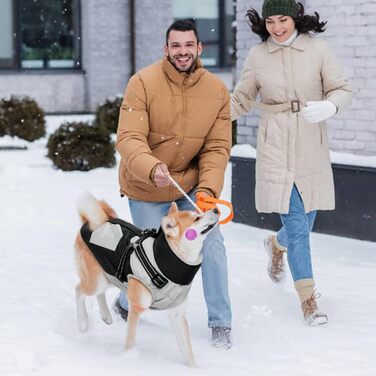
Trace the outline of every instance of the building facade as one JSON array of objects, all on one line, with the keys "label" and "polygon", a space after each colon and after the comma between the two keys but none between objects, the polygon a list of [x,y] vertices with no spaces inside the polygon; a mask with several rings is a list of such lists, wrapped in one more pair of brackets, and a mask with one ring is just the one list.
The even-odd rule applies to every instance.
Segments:
[{"label": "building facade", "polygon": [[183,0],[8,0],[0,0],[0,98],[12,95],[22,96],[27,95],[37,100],[40,106],[48,113],[91,112],[107,98],[122,93],[130,76],[135,72],[163,57],[163,48],[165,41],[165,31],[174,19],[183,18],[191,18],[196,24],[205,47],[203,58],[205,65],[216,70],[235,64],[234,37],[231,28],[234,17],[234,2],[230,0],[192,0],[188,2]]},{"label": "building facade", "polygon": [[[79,0],[0,0],[0,98],[12,95],[22,96],[27,95],[35,99],[47,113],[91,112],[107,98],[122,93],[130,76],[135,72],[162,57],[166,29],[174,19],[191,18],[197,25],[204,47],[203,61],[206,67],[221,76],[231,90],[240,75],[244,60],[250,48],[261,40],[250,29],[245,18],[246,10],[251,6],[261,11],[262,0]],[[308,14],[318,10],[322,19],[328,21],[327,30],[322,36],[330,43],[342,65],[354,91],[354,99],[351,108],[341,115],[329,120],[328,130],[332,149],[354,153],[376,155],[376,0],[302,0]],[[258,114],[255,112],[239,120],[237,142],[255,145],[257,132]]]},{"label": "building facade", "polygon": [[[369,155],[376,155],[376,0],[334,0],[330,1],[320,0],[306,0],[302,2],[308,15],[315,11],[319,13],[322,20],[327,21],[327,29],[322,35],[330,44],[343,67],[344,71],[352,86],[354,98],[351,107],[342,114],[328,120],[328,131],[331,149],[351,153]],[[246,20],[245,15],[250,6],[261,12],[263,0],[237,0],[236,22],[237,26],[236,41],[237,56],[236,77],[239,78],[244,61],[250,48],[260,41],[259,37],[251,32]],[[253,113],[239,120],[238,125],[238,143],[245,143],[256,144],[258,118],[257,114]]]},{"label": "building facade", "polygon": [[[144,0],[140,1],[120,0],[1,0],[0,5],[0,24],[3,32],[0,32],[0,97],[12,95],[27,95],[35,99],[44,110],[50,113],[63,112],[91,112],[106,98],[122,92],[132,72],[162,56],[164,31],[172,20],[172,5],[170,0]],[[154,16],[158,10],[158,18]]]}]

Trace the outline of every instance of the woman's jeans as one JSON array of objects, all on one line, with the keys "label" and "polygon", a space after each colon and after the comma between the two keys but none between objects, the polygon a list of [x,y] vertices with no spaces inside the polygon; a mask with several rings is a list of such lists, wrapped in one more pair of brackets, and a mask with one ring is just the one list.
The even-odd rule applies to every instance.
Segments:
[{"label": "woman's jeans", "polygon": [[[208,311],[208,326],[212,327],[216,326],[231,327],[232,316],[228,288],[228,278],[226,250],[224,244],[223,238],[218,225],[208,234],[203,246],[203,259],[201,268],[204,293]],[[172,202],[146,202],[129,199],[129,205],[132,218],[134,224],[141,229],[152,228],[159,229],[162,217],[167,215]],[[175,201],[180,210],[194,210],[192,204],[184,197]],[[121,293],[119,297],[119,303],[123,308],[128,309],[128,303],[126,295]],[[189,195],[194,202],[194,194],[192,191]]]},{"label": "woman's jeans", "polygon": [[277,234],[277,240],[279,244],[287,249],[287,256],[288,262],[293,279],[295,281],[308,278],[312,280],[313,276],[310,249],[310,233],[313,227],[316,215],[316,210],[305,214],[304,206],[300,195],[295,185],[294,184],[290,199],[289,214],[280,214],[280,216],[283,226]]}]

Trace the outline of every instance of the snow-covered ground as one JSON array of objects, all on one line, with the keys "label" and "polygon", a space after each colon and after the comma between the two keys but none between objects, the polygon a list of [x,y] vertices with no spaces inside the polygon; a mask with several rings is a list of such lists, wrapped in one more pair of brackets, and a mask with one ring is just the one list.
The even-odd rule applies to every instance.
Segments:
[{"label": "snow-covered ground", "polygon": [[[282,285],[273,285],[266,273],[266,256],[262,246],[263,239],[271,232],[233,223],[222,227],[227,245],[233,315],[233,332],[234,348],[228,351],[211,347],[200,275],[195,279],[190,295],[187,315],[191,330],[194,350],[199,368],[192,370],[182,364],[174,336],[164,312],[148,312],[140,322],[136,348],[128,353],[123,352],[126,324],[116,316],[112,326],[105,325],[101,320],[95,298],[87,300],[91,327],[86,334],[79,333],[76,325],[74,289],[77,279],[74,267],[72,243],[80,224],[75,208],[75,200],[84,189],[111,204],[123,219],[130,220],[127,200],[118,196],[117,169],[98,169],[88,172],[64,172],[54,169],[50,160],[46,158],[46,138],[27,145],[28,151],[0,151],[0,246],[0,376],[7,376],[61,376],[105,375],[118,376],[204,375],[305,376],[376,376],[376,297],[375,292],[376,270],[376,243],[365,242],[319,234],[312,235],[314,265],[318,290],[322,295],[318,305],[328,314],[330,322],[326,327],[310,328],[303,324],[297,297],[289,275]],[[223,198],[230,199],[231,172],[228,168]],[[49,132],[55,128],[63,118],[49,117]],[[110,305],[118,292],[112,288],[107,294]],[[18,142],[9,138],[2,138],[0,145]]]}]

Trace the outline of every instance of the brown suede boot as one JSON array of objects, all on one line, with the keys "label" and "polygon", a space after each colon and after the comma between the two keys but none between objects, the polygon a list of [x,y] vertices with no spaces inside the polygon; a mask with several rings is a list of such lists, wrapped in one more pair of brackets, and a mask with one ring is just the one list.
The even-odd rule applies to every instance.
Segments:
[{"label": "brown suede boot", "polygon": [[318,294],[312,294],[309,298],[301,303],[303,313],[305,321],[309,326],[314,326],[326,324],[328,323],[328,318],[326,314],[320,311],[319,311],[316,300],[320,295]]},{"label": "brown suede boot", "polygon": [[286,249],[278,244],[276,236],[272,235],[264,240],[264,246],[269,258],[267,269],[269,275],[273,282],[278,283],[283,279],[285,273],[285,269],[284,256]]},{"label": "brown suede boot", "polygon": [[308,278],[295,281],[295,288],[299,296],[303,313],[304,319],[307,325],[311,326],[315,326],[325,324],[328,322],[328,318],[326,314],[319,311],[316,300],[320,295],[315,293],[314,289],[315,285],[313,278]]}]

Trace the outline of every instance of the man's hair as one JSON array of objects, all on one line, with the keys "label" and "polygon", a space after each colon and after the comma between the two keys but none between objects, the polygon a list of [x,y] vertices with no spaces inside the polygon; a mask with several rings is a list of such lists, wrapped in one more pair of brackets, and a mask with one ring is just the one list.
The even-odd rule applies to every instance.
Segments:
[{"label": "man's hair", "polygon": [[172,30],[185,32],[186,31],[193,31],[196,37],[197,41],[198,44],[199,42],[198,32],[194,23],[189,19],[180,19],[182,20],[177,20],[172,23],[169,27],[166,32],[166,45],[168,45],[168,39],[169,35]]}]

